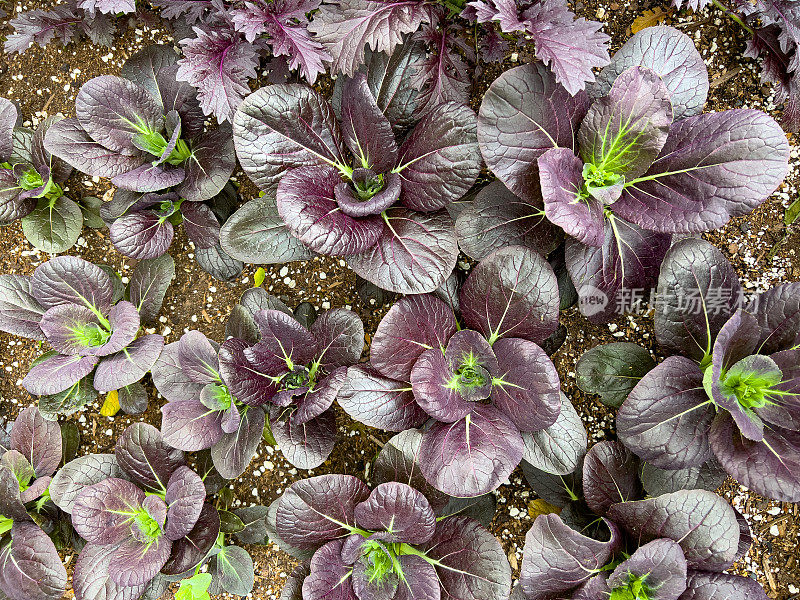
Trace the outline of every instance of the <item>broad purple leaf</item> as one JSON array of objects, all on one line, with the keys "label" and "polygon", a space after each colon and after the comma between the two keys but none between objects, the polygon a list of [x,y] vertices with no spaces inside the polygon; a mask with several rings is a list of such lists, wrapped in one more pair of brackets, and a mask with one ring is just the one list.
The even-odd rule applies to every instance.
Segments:
[{"label": "broad purple leaf", "polygon": [[379,324],[375,332],[370,349],[370,363],[380,373],[386,377],[402,381],[410,381],[411,372],[415,362],[426,349],[437,348],[443,352],[450,338],[458,329],[452,310],[442,301],[430,295],[404,297],[395,303]]},{"label": "broad purple leaf", "polygon": [[655,321],[656,337],[661,347],[670,352],[683,354],[699,362],[711,353],[716,336],[733,313],[741,299],[741,290],[737,274],[723,254],[707,241],[698,239],[686,239],[676,243],[665,256],[658,282],[658,295],[656,300]]},{"label": "broad purple leaf", "polygon": [[161,354],[151,370],[153,381],[158,391],[169,401],[195,400],[199,398],[200,393],[205,384],[195,382],[182,368],[179,356],[180,342],[174,342],[163,347]]},{"label": "broad purple leaf", "polygon": [[358,218],[351,217],[338,206],[335,195],[335,189],[342,179],[335,167],[320,167],[308,167],[292,169],[285,173],[278,186],[277,197],[278,211],[288,230],[305,245],[315,252],[330,255],[353,255],[367,251],[377,243],[385,229],[384,222],[379,214]]},{"label": "broad purple leaf", "polygon": [[57,600],[63,596],[67,582],[67,574],[56,549],[48,535],[35,524],[27,522],[14,522],[11,531],[11,540],[0,549],[0,589],[13,600]]},{"label": "broad purple leaf", "polygon": [[109,226],[109,233],[112,243],[119,252],[131,258],[138,259],[149,259],[156,258],[165,254],[172,242],[174,234],[174,228],[170,221],[161,219],[155,211],[147,210],[140,212],[132,212],[117,219]]},{"label": "broad purple leaf", "polygon": [[73,304],[65,304],[52,307],[43,315],[40,326],[54,349],[63,354],[70,354],[104,356],[120,351],[134,340],[140,326],[140,316],[133,304],[122,300],[112,308],[107,317],[111,332],[106,342],[95,346],[88,344],[75,333],[86,330],[103,331],[98,318],[92,311],[85,307]]},{"label": "broad purple leaf", "polygon": [[110,308],[113,290],[109,276],[99,267],[80,258],[69,256],[62,256],[53,258],[37,267],[31,279],[31,293],[45,310],[60,304],[74,303],[104,312]]},{"label": "broad purple leaf", "polygon": [[[183,138],[195,142],[197,137],[201,137],[205,128],[205,118],[198,99],[196,88],[186,82],[177,80],[177,72],[179,68],[177,64],[161,67],[155,75],[156,83],[158,87],[156,96],[164,106],[164,112],[176,111],[180,116],[180,122]],[[174,60],[179,59],[170,46],[168,51],[173,52]]]},{"label": "broad purple leaf", "polygon": [[740,532],[740,528],[735,511],[726,500],[712,492],[701,490],[685,490],[645,500],[615,504],[609,509],[608,518],[622,525],[631,533],[643,541],[659,538],[669,538],[680,544],[690,568],[718,571],[728,568],[737,554]]},{"label": "broad purple leaf", "polygon": [[116,547],[89,543],[81,551],[75,564],[73,575],[73,586],[75,597],[84,600],[109,600],[113,598],[119,600],[137,600],[145,590],[146,585],[123,587],[110,580],[109,565]]},{"label": "broad purple leaf", "polygon": [[396,482],[389,482],[378,485],[371,493],[367,500],[357,505],[354,512],[356,523],[361,529],[379,532],[371,538],[390,543],[422,544],[429,541],[437,527],[436,517],[427,499],[418,491],[408,485]]},{"label": "broad purple leaf", "polygon": [[554,75],[541,63],[533,63],[508,70],[492,83],[483,98],[478,117],[478,136],[481,152],[488,167],[510,190],[522,199],[532,202],[538,201],[538,173],[535,167],[536,160],[549,148],[558,147],[573,149],[575,132],[589,107],[589,97],[582,91],[573,96],[556,81]]},{"label": "broad purple leaf", "polygon": [[793,282],[777,286],[757,295],[745,305],[744,310],[758,318],[759,330],[757,347],[760,354],[772,354],[778,351],[797,345],[800,327],[800,284]]},{"label": "broad purple leaf", "polygon": [[169,506],[164,534],[168,539],[175,541],[188,535],[196,525],[201,513],[206,495],[205,485],[199,475],[186,466],[181,466],[171,476],[168,482],[165,497],[165,501]]},{"label": "broad purple leaf", "polygon": [[431,211],[446,207],[449,203],[459,199],[474,185],[482,165],[478,144],[476,117],[473,111],[465,105],[452,102],[437,106],[420,121],[405,140],[399,151],[399,161],[394,171],[400,174],[402,181],[402,205],[414,210]]},{"label": "broad purple leaf", "polygon": [[115,545],[130,537],[132,528],[137,526],[133,521],[146,497],[145,493],[134,484],[123,479],[109,478],[90,486],[84,487],[78,495],[72,509],[72,522],[76,532],[88,542],[106,545]]},{"label": "broad purple leaf", "polygon": [[124,479],[125,476],[113,454],[89,454],[72,460],[56,473],[49,488],[52,500],[60,509],[67,513],[71,513],[75,502],[79,494],[85,487],[93,485],[107,479]]},{"label": "broad purple leaf", "polygon": [[220,368],[216,349],[204,334],[198,331],[193,330],[186,333],[181,337],[178,347],[178,361],[181,368],[189,379],[194,382],[200,384],[214,383],[218,381]]},{"label": "broad purple leaf", "polygon": [[385,212],[383,217],[386,225],[376,244],[363,253],[347,257],[348,266],[360,276],[381,288],[395,293],[420,294],[433,291],[450,275],[457,261],[458,248],[453,222],[444,211],[429,213],[418,213],[405,208],[394,208]]},{"label": "broad purple leaf", "polygon": [[38,325],[45,311],[32,294],[30,278],[25,276],[0,274],[0,330],[13,334],[33,339],[44,340],[44,335]]},{"label": "broad purple leaf", "polygon": [[609,65],[600,72],[595,85],[590,88],[590,93],[595,97],[606,96],[615,80],[630,67],[641,66],[653,70],[661,79],[669,92],[675,120],[679,120],[702,112],[709,89],[709,82],[707,68],[691,37],[672,27],[662,26],[646,27],[634,35],[614,54]]},{"label": "broad purple leaf", "polygon": [[680,600],[767,600],[767,596],[764,590],[757,581],[748,577],[690,569],[687,575],[687,588]]},{"label": "broad purple leaf", "polygon": [[36,407],[28,407],[21,411],[14,422],[10,438],[10,449],[15,450],[22,454],[34,470],[37,477],[44,477],[52,475],[60,465],[62,457],[62,440],[61,429],[57,422],[45,420]]},{"label": "broad purple leaf", "polygon": [[677,122],[670,128],[667,140],[659,156],[646,173],[639,178],[627,181],[624,194],[614,205],[614,213],[638,225],[662,233],[686,233],[706,231],[721,227],[732,217],[747,214],[761,204],[782,182],[788,170],[789,147],[784,132],[771,117],[758,110],[734,109],[721,112],[697,115]]},{"label": "broad purple leaf", "polygon": [[460,379],[439,348],[432,348],[424,351],[415,364],[411,374],[411,386],[414,397],[420,407],[435,420],[445,423],[454,423],[466,417],[476,405],[467,394],[476,393],[478,401],[487,398],[491,389],[490,372],[481,366],[484,384],[473,388],[460,387]]},{"label": "broad purple leaf", "polygon": [[648,463],[643,463],[640,476],[643,486],[649,495],[657,496],[685,489],[700,489],[715,491],[726,481],[727,474],[714,457],[699,467],[693,467],[677,470],[666,470],[655,467]]},{"label": "broad purple leaf", "polygon": [[185,171],[185,178],[175,191],[185,199],[194,202],[209,200],[219,193],[223,189],[230,178],[236,165],[236,159],[231,127],[227,124],[222,124],[216,129],[204,132],[191,141],[191,154],[182,165]]},{"label": "broad purple leaf", "polygon": [[344,83],[342,94],[341,109],[342,134],[345,143],[355,157],[357,164],[381,174],[388,174],[398,163],[398,149],[390,122],[380,109],[369,88],[366,75],[359,73]]},{"label": "broad purple leaf", "polygon": [[596,514],[601,515],[605,514],[612,504],[638,499],[641,495],[641,485],[638,478],[639,462],[637,458],[619,442],[613,441],[603,441],[594,445],[586,454],[583,466],[583,481],[584,495],[588,506]]},{"label": "broad purple leaf", "polygon": [[[15,472],[10,465],[6,465],[3,460],[0,464],[0,510],[2,515],[18,522],[24,522],[30,520],[30,517],[26,511],[20,496],[20,485]],[[4,456],[9,453],[5,452]]]},{"label": "broad purple leaf", "polygon": [[385,377],[370,367],[353,366],[349,368],[347,378],[337,398],[339,404],[351,418],[370,427],[391,431],[402,431],[420,426],[429,418],[416,402],[409,384]]},{"label": "broad purple leaf", "polygon": [[150,323],[155,321],[159,313],[168,288],[175,275],[175,262],[168,254],[158,258],[139,261],[131,272],[128,293],[130,302],[134,304],[140,315],[142,322]]},{"label": "broad purple leaf", "polygon": [[113,582],[125,587],[142,585],[148,583],[165,565],[170,555],[172,542],[161,536],[145,544],[129,538],[121,543],[112,555],[109,570]]},{"label": "broad purple leaf", "polygon": [[191,532],[185,537],[173,543],[171,556],[162,569],[162,573],[166,575],[180,575],[185,573],[189,570],[195,568],[206,558],[218,539],[220,531],[220,518],[217,509],[206,503],[202,507],[199,519]]},{"label": "broad purple leaf", "polygon": [[304,580],[302,586],[302,599],[307,600],[357,600],[350,575],[352,568],[344,564],[341,557],[343,540],[333,540],[318,550],[311,559],[309,575]]},{"label": "broad purple leaf", "polygon": [[174,471],[185,464],[183,452],[169,447],[163,440],[160,432],[153,426],[143,423],[135,423],[127,428],[117,441],[115,448],[115,455],[120,466],[127,475],[138,485],[152,491],[165,493],[169,479]]},{"label": "broad purple leaf", "polygon": [[315,550],[328,541],[351,533],[350,528],[355,526],[354,512],[356,505],[368,499],[370,492],[364,483],[352,476],[331,474],[314,477],[296,482],[287,488],[278,505],[276,520],[276,528],[280,539],[297,548]]},{"label": "broad purple leaf", "polygon": [[353,76],[359,66],[365,62],[365,50],[368,45],[374,53],[382,52],[391,55],[395,47],[403,43],[403,36],[416,31],[423,21],[427,20],[427,9],[415,0],[400,0],[392,2],[382,2],[375,0],[340,0],[334,4],[323,4],[308,28],[315,35],[315,39],[323,44],[333,59],[330,67],[332,72]]},{"label": "broad purple leaf", "polygon": [[244,351],[249,347],[242,339],[227,339],[220,348],[219,358],[220,362],[219,368],[221,377],[227,386],[231,395],[238,401],[251,406],[259,406],[264,404],[272,398],[278,389],[278,385],[270,378],[271,374],[256,368],[249,362]]},{"label": "broad purple leaf", "polygon": [[8,161],[12,156],[13,148],[14,129],[16,125],[18,117],[18,112],[16,106],[9,100],[4,98],[0,98],[0,159],[4,162]]},{"label": "broad purple leaf", "polygon": [[460,293],[460,304],[464,321],[470,327],[483,333],[491,344],[501,337],[517,337],[540,343],[556,330],[558,322],[559,299],[557,280],[550,264],[530,249],[519,247],[507,247],[495,251],[487,257],[471,272]]},{"label": "broad purple leaf", "polygon": [[421,557],[410,555],[404,555],[399,558],[401,568],[406,577],[404,582],[400,580],[394,600],[414,600],[420,598],[429,598],[437,600],[441,597],[441,586],[437,572],[433,565]]},{"label": "broad purple leaf", "polygon": [[317,355],[316,340],[312,334],[292,316],[286,314],[279,310],[268,309],[258,311],[254,316],[254,320],[261,334],[261,340],[254,346],[245,350],[245,354],[255,367],[272,375],[280,375],[289,370],[289,364],[306,365]]},{"label": "broad purple leaf", "polygon": [[185,170],[181,167],[174,167],[170,165],[161,166],[150,163],[146,163],[135,169],[112,177],[112,183],[119,188],[143,192],[154,192],[166,189],[180,184],[185,178]]},{"label": "broad purple leaf", "polygon": [[402,183],[401,178],[397,173],[389,172],[382,184],[383,188],[368,200],[362,200],[356,190],[356,186],[362,186],[376,180],[380,182],[376,173],[370,169],[355,168],[349,182],[340,181],[334,188],[334,195],[339,208],[347,215],[353,217],[363,217],[376,216],[396,203],[401,194]]},{"label": "broad purple leaf", "polygon": [[686,589],[686,580],[687,566],[682,549],[676,542],[666,539],[657,539],[638,548],[629,558],[618,565],[608,579],[607,586],[613,590],[618,589],[627,590],[631,579],[639,579],[644,581],[647,589],[652,590],[652,597],[658,600],[677,600]]},{"label": "broad purple leaf", "polygon": [[31,139],[31,155],[32,163],[37,170],[43,175],[49,170],[50,174],[54,182],[63,185],[72,173],[72,167],[63,161],[52,156],[45,148],[44,143],[47,132],[53,125],[64,118],[60,116],[50,116],[41,122],[35,130]]},{"label": "broad purple leaf", "polygon": [[555,422],[547,428],[529,433],[523,431],[522,436],[524,445],[522,458],[536,468],[547,473],[562,475],[570,474],[578,468],[586,452],[588,442],[586,430],[579,415],[565,394],[561,393],[561,409]]},{"label": "broad purple leaf", "polygon": [[93,371],[98,362],[98,358],[94,356],[62,355],[57,354],[37,363],[28,373],[22,381],[23,387],[31,394],[42,396],[56,394],[67,390]]},{"label": "broad purple leaf", "polygon": [[274,406],[270,414],[270,425],[274,437],[284,457],[295,467],[305,469],[315,469],[327,460],[334,447],[337,435],[335,411],[331,409],[327,410],[320,415],[304,423],[297,422],[292,415],[287,418],[278,419],[282,409]]},{"label": "broad purple leaf", "polygon": [[162,336],[155,334],[139,337],[122,351],[102,358],[96,369],[93,382],[95,389],[99,392],[108,392],[140,381],[151,369],[157,360],[164,346],[164,340]]},{"label": "broad purple leaf", "polygon": [[315,338],[318,357],[323,367],[330,371],[339,367],[354,365],[359,361],[364,347],[364,326],[357,314],[349,310],[340,308],[326,311],[318,317],[309,330]]},{"label": "broad purple leaf", "polygon": [[178,59],[178,55],[172,47],[164,44],[147,46],[127,59],[122,67],[120,75],[148,92],[164,109],[165,114],[176,107],[174,106],[166,106],[159,86],[158,75],[161,69],[174,65]]},{"label": "broad purple leaf", "polygon": [[449,495],[459,497],[472,497],[479,496],[494,490],[506,480],[522,458],[522,440],[518,430],[506,416],[494,407],[477,404],[474,410],[466,417],[454,423],[435,423],[432,428],[424,433],[420,453],[420,469],[430,484]]},{"label": "broad purple leaf", "polygon": [[292,414],[291,420],[296,424],[303,424],[319,416],[331,407],[346,378],[347,367],[340,367],[319,379],[310,391],[299,397],[294,401],[297,408]]},{"label": "broad purple leaf", "polygon": [[241,409],[241,422],[238,430],[232,434],[224,433],[219,441],[213,445],[211,451],[214,465],[222,476],[227,479],[235,479],[241,475],[255,456],[257,447],[261,440],[265,423],[265,414],[263,409],[259,407],[247,407],[246,411]]},{"label": "broad purple leaf", "polygon": [[285,170],[305,166],[316,166],[329,165],[340,158],[341,134],[330,104],[317,92],[309,87],[295,84],[267,86],[248,96],[237,112],[233,122],[234,138],[237,156],[244,170],[255,184],[265,190],[275,187]]},{"label": "broad purple leaf", "polygon": [[87,11],[90,15],[94,15],[95,11],[103,13],[117,14],[122,13],[130,13],[135,12],[136,8],[135,4],[135,0],[77,0],[78,7]]}]

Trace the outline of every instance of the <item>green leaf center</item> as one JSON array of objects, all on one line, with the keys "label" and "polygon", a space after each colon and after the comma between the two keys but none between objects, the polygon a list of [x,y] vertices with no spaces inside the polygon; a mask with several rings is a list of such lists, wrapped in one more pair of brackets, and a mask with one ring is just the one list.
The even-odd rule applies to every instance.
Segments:
[{"label": "green leaf center", "polygon": [[651,600],[651,593],[650,589],[645,582],[646,576],[639,576],[629,573],[629,581],[623,586],[618,587],[612,590],[610,600]]},{"label": "green leaf center", "polygon": [[159,523],[149,515],[149,513],[144,509],[140,509],[136,514],[134,521],[140,532],[148,539],[152,540],[160,537],[162,532]]}]

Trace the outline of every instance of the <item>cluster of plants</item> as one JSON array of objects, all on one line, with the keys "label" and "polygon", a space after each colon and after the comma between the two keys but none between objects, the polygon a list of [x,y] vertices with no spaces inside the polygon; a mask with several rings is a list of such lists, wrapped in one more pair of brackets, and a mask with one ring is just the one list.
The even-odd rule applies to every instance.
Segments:
[{"label": "cluster of plants", "polygon": [[[115,249],[137,261],[126,281],[112,268],[69,256],[50,257],[28,276],[0,275],[0,330],[50,344],[21,382],[39,406],[26,408],[0,435],[0,598],[56,600],[66,592],[67,574],[58,551],[72,546],[78,553],[71,581],[76,600],[154,600],[178,582],[178,600],[203,600],[221,591],[246,597],[255,587],[254,563],[244,545],[274,543],[301,562],[285,583],[281,600],[388,599],[759,600],[767,597],[756,581],[724,573],[750,549],[748,523],[715,491],[729,474],[756,492],[781,501],[800,502],[800,393],[794,380],[800,357],[800,283],[785,284],[742,302],[742,287],[731,264],[709,243],[695,237],[757,208],[778,187],[788,171],[789,146],[782,128],[767,114],[749,108],[703,113],[709,86],[707,69],[690,38],[670,27],[645,28],[610,58],[598,24],[575,18],[561,0],[448,2],[154,0],[151,4],[173,23],[183,54],[155,45],[130,57],[119,76],[98,76],[81,86],[73,118],[48,118],[34,132],[18,126],[18,109],[0,99],[0,208],[5,223],[21,218],[24,234],[40,249],[60,253],[75,244],[84,220],[107,225]],[[181,222],[201,267],[219,279],[235,278],[246,264],[279,264],[324,255],[340,257],[368,285],[405,296],[396,301],[371,333],[351,309],[289,306],[260,287],[247,290],[229,313],[222,338],[191,329],[171,344],[143,328],[157,319],[176,269],[168,250]],[[550,357],[565,339],[559,313],[577,302],[586,318],[602,324],[624,311],[624,292],[656,286],[655,327],[661,364],[645,349],[626,342],[592,348],[577,364],[578,385],[617,410],[616,439],[589,446],[587,434]],[[327,461],[337,442],[336,404],[360,425],[394,433],[370,465],[370,486],[352,475],[330,474],[295,481],[268,506],[233,507],[232,482],[246,473],[262,441],[274,445],[295,468],[311,471]],[[150,15],[133,0],[74,0],[15,16],[7,51],[85,33],[98,42],[111,35],[117,14]],[[528,531],[517,587],[501,543],[489,531],[497,491],[519,465],[533,491],[550,505]],[[163,398],[160,427],[135,422],[116,440],[113,453],[77,456],[76,428],[65,418],[109,393],[127,414],[143,413],[148,407],[147,376]],[[504,71],[488,88],[477,115],[466,103],[478,61],[501,61],[513,43],[532,42],[536,61]],[[81,206],[62,195],[72,169],[112,181],[113,200]],[[238,163],[262,193],[242,204],[232,176]],[[325,71],[338,75],[330,99],[288,73],[294,69],[310,84]],[[270,71],[271,84],[249,93],[256,67]],[[460,251],[476,262],[466,278],[456,269]],[[479,40],[480,51],[466,43],[466,32]]]}]

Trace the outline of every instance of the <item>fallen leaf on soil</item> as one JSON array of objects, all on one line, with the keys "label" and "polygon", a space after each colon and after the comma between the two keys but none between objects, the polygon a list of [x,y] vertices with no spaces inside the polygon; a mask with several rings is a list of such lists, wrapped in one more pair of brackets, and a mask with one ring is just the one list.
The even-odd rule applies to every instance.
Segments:
[{"label": "fallen leaf on soil", "polygon": [[541,515],[553,513],[560,513],[561,509],[549,503],[542,499],[536,499],[529,502],[528,507],[528,514],[531,519],[535,519]]},{"label": "fallen leaf on soil", "polygon": [[645,11],[632,22],[631,29],[632,33],[637,33],[645,28],[657,25],[661,23],[668,16],[668,12],[659,6],[653,9]]}]

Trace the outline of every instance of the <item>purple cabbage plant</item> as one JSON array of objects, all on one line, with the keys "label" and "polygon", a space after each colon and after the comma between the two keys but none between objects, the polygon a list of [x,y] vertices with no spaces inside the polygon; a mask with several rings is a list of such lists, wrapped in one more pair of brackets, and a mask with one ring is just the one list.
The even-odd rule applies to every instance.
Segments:
[{"label": "purple cabbage plant", "polygon": [[241,475],[255,454],[262,435],[273,438],[289,462],[299,468],[312,469],[323,463],[333,450],[336,434],[336,419],[332,404],[348,376],[347,367],[359,361],[364,345],[364,326],[356,314],[346,309],[334,309],[324,312],[307,327],[297,320],[290,309],[260,288],[253,288],[244,294],[227,323],[227,339],[219,346],[197,331],[190,331],[177,342],[167,345],[152,370],[154,384],[168,402],[162,409],[162,432],[167,443],[182,450],[193,451],[210,448],[214,466],[224,478],[233,479]]},{"label": "purple cabbage plant", "polygon": [[77,600],[135,600],[142,596],[155,598],[164,593],[168,578],[186,573],[201,563],[216,544],[220,530],[220,517],[216,508],[206,502],[206,489],[203,479],[187,465],[183,453],[165,444],[156,428],[144,423],[137,423],[128,427],[118,439],[113,454],[90,454],[74,459],[59,470],[50,485],[50,495],[56,505],[71,516],[74,529],[86,542],[74,567],[73,586]]},{"label": "purple cabbage plant", "polygon": [[8,437],[5,430],[0,431],[0,593],[12,600],[58,600],[63,596],[67,582],[67,574],[54,543],[48,534],[53,533],[58,515],[53,516],[47,505],[51,505],[49,490],[52,478],[62,461],[62,430],[56,422],[45,420],[34,406],[22,410],[12,425]]},{"label": "purple cabbage plant", "polygon": [[752,540],[750,528],[743,516],[724,499],[711,491],[699,489],[672,491],[646,490],[653,495],[647,497],[639,479],[639,460],[618,441],[604,441],[594,445],[585,456],[581,467],[568,478],[554,477],[524,464],[525,475],[535,492],[558,508],[557,512],[538,516],[527,534],[520,574],[520,584],[511,596],[516,600],[548,600],[552,598],[579,600],[689,600],[719,598],[729,600],[766,600],[766,594],[754,579],[724,573],[728,568],[748,553]]},{"label": "purple cabbage plant", "polygon": [[385,107],[379,106],[366,74],[359,72],[342,86],[340,119],[336,118],[333,106],[314,89],[294,84],[265,86],[246,98],[234,117],[234,136],[238,158],[245,172],[266,193],[262,198],[250,202],[234,214],[222,228],[221,245],[232,257],[251,263],[278,263],[310,258],[315,253],[345,257],[350,267],[360,276],[382,288],[398,293],[423,293],[435,290],[454,269],[458,251],[453,223],[444,208],[465,194],[474,184],[481,166],[474,114],[469,107],[455,103],[441,104],[423,116],[400,143]]},{"label": "purple cabbage plant", "polygon": [[366,425],[395,432],[422,427],[419,469],[431,486],[451,496],[466,497],[484,495],[500,486],[523,458],[551,472],[566,474],[575,468],[574,460],[586,449],[586,433],[576,412],[562,393],[556,368],[540,345],[558,328],[559,297],[556,278],[550,265],[540,256],[523,247],[509,247],[496,251],[477,265],[458,293],[460,323],[447,303],[432,295],[409,296],[398,301],[380,322],[372,341],[369,364],[352,366],[337,401],[352,418]]},{"label": "purple cabbage plant", "polygon": [[150,46],[132,56],[124,65],[120,76],[99,76],[85,83],[76,97],[76,117],[59,121],[50,127],[44,141],[46,150],[85,174],[109,178],[117,188],[138,192],[155,192],[170,189],[189,202],[198,202],[210,199],[221,191],[230,178],[236,163],[230,126],[224,125],[206,131],[195,88],[176,79],[178,55],[168,46]]},{"label": "purple cabbage plant", "polygon": [[[330,474],[299,481],[291,485],[271,507],[272,517],[270,536],[283,549],[304,560],[288,579],[281,600],[309,600],[334,596],[342,600],[364,600],[378,598],[401,600],[413,598],[433,599],[451,597],[466,600],[506,600],[510,595],[511,569],[498,540],[480,523],[469,516],[435,509],[435,504],[409,482],[390,480],[379,483],[372,491],[359,479],[346,475]],[[393,469],[403,463],[386,463]]]},{"label": "purple cabbage plant", "polygon": [[141,335],[142,323],[154,321],[159,313],[167,289],[174,275],[174,261],[166,255],[159,258],[138,263],[131,273],[129,285],[123,285],[120,276],[109,267],[102,267],[73,256],[56,257],[38,266],[32,276],[0,275],[0,330],[36,340],[48,342],[53,349],[34,361],[21,385],[32,395],[39,396],[39,409],[45,417],[53,419],[59,414],[69,414],[96,400],[99,393],[118,391],[121,408],[132,414],[143,412],[147,406],[147,393],[140,382],[156,361],[164,345],[163,337],[156,334]]},{"label": "purple cabbage plant", "polygon": [[607,322],[623,309],[626,290],[650,290],[673,234],[702,232],[723,226],[731,217],[746,214],[763,202],[778,187],[788,170],[789,146],[784,133],[771,117],[757,110],[738,109],[702,114],[709,86],[705,64],[689,38],[671,27],[650,27],[633,36],[615,55],[590,89],[572,95],[540,64],[523,65],[504,72],[486,92],[478,115],[478,136],[483,158],[502,184],[488,189],[460,212],[456,226],[462,250],[478,259],[499,246],[519,243],[547,253],[552,239],[542,221],[546,219],[566,232],[565,264],[580,297],[583,313],[594,322]]},{"label": "purple cabbage plant", "polygon": [[[721,252],[705,241],[691,238],[676,243],[668,253],[661,268],[655,310],[655,335],[666,358],[659,365],[642,361],[644,352],[609,345],[593,351],[580,368],[589,388],[628,378],[629,393],[617,412],[617,433],[620,440],[652,468],[671,471],[671,476],[690,481],[711,461],[719,463],[724,471],[755,492],[784,502],[800,501],[800,403],[797,368],[800,361],[800,283],[782,284],[743,302],[743,290],[733,268]],[[610,383],[606,387],[624,396],[626,387]]]}]

